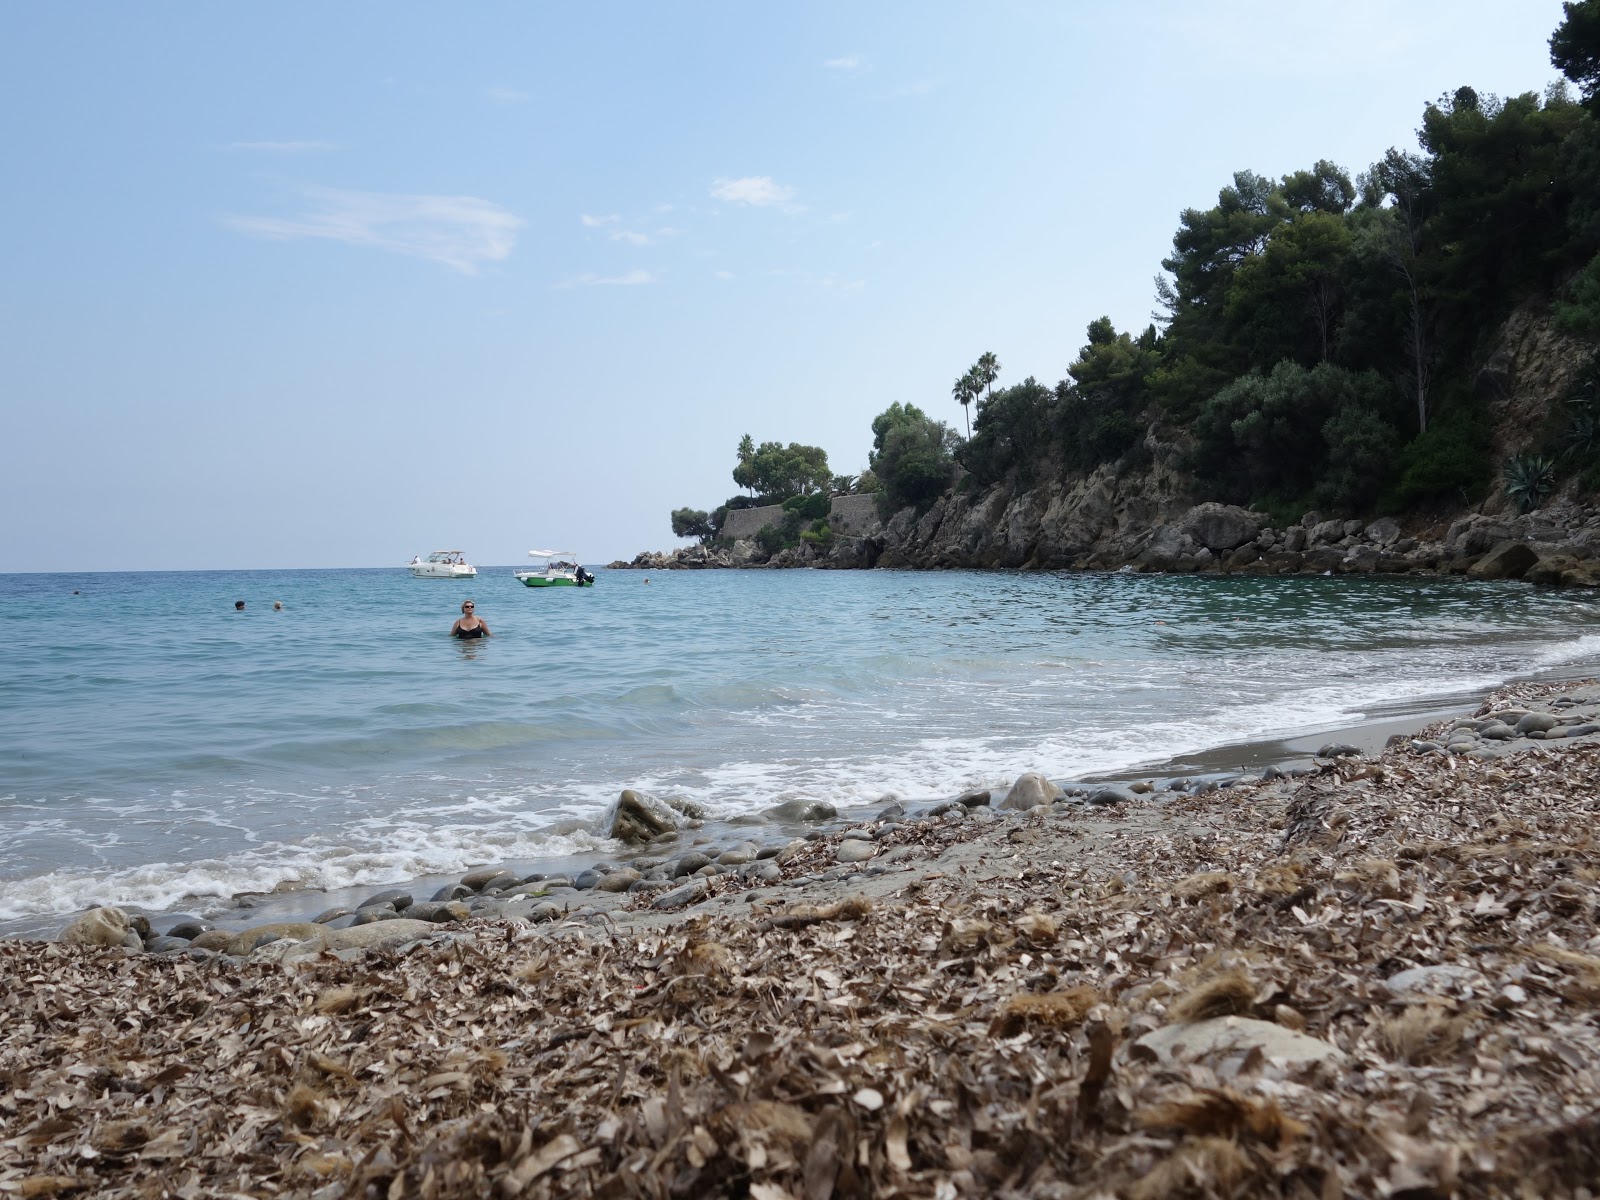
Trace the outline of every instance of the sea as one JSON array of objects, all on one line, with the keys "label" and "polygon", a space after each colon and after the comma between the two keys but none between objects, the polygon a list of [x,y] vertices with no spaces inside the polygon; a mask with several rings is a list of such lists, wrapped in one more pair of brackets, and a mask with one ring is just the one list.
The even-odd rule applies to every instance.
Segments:
[{"label": "sea", "polygon": [[[414,579],[402,569],[0,575],[0,936],[53,936],[74,913],[97,903],[215,915],[241,894],[371,887],[456,874],[485,863],[523,867],[607,856],[604,817],[624,787],[691,799],[728,821],[795,799],[828,801],[843,813],[1003,786],[1027,770],[1068,781],[1228,760],[1227,748],[1339,730],[1383,714],[1424,713],[1520,677],[1600,671],[1600,608],[1594,595],[1450,578],[1343,576],[1276,578],[1083,573],[852,571],[596,571],[592,589],[524,589],[507,568],[489,567],[471,582]],[[460,642],[447,634],[468,596],[494,637]]]}]

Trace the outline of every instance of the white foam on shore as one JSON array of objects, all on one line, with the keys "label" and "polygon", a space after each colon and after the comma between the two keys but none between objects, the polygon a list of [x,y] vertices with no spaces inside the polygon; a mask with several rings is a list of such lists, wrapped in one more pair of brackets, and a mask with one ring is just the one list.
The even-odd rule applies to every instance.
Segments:
[{"label": "white foam on shore", "polygon": [[[623,785],[696,799],[726,818],[792,799],[823,800],[842,809],[898,798],[949,796],[970,788],[1003,788],[1022,772],[1036,770],[1058,779],[1130,771],[1146,764],[1248,741],[1310,734],[1360,723],[1375,704],[1393,707],[1450,692],[1487,691],[1505,682],[1513,656],[1501,642],[1493,664],[1474,663],[1472,645],[1455,642],[1411,658],[1358,653],[1327,665],[1335,680],[1296,687],[1272,676],[1271,658],[1239,656],[1224,674],[1231,693],[1206,696],[1206,711],[1175,711],[1182,689],[1157,662],[1101,668],[1108,675],[1122,671],[1104,709],[1081,701],[1063,726],[1041,730],[1031,688],[1090,688],[1084,681],[1063,680],[1056,664],[1039,664],[1040,681],[975,682],[969,679],[908,684],[879,699],[821,699],[799,703],[782,714],[789,736],[782,752],[715,763],[693,762],[624,779],[547,780],[502,778],[452,786],[450,795],[385,796],[375,787],[335,789],[352,807],[334,825],[296,841],[286,840],[296,818],[320,802],[317,795],[266,794],[249,799],[252,807],[281,809],[269,836],[202,800],[175,792],[184,821],[238,832],[243,849],[193,860],[53,870],[7,882],[0,892],[0,923],[34,926],[101,902],[158,911],[181,907],[204,912],[243,892],[269,892],[285,882],[328,892],[462,872],[485,863],[530,863],[578,855],[602,856],[616,848],[600,835],[600,818]],[[1600,656],[1600,633],[1526,648],[1521,673],[1535,674]],[[948,687],[963,690],[963,713],[993,713],[993,723],[964,733],[921,729]],[[59,814],[40,814],[31,832],[105,847],[115,845],[115,828],[101,827],[96,841]],[[100,804],[124,822],[171,826],[174,816],[125,800]],[[754,713],[748,724],[772,723],[772,713]]]}]

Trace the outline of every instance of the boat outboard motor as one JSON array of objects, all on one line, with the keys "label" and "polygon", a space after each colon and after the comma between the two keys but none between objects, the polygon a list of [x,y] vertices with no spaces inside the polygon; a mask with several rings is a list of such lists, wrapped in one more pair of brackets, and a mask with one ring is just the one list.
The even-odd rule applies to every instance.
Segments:
[{"label": "boat outboard motor", "polygon": [[594,575],[586,570],[581,564],[576,569],[576,580],[581,585],[592,583],[595,579]]}]

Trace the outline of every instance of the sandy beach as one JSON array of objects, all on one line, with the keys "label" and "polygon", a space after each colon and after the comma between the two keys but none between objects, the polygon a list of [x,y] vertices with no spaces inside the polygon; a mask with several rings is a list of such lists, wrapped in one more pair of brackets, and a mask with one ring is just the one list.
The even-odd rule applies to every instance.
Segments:
[{"label": "sandy beach", "polygon": [[[665,911],[643,894],[612,910],[536,925],[475,919],[368,949],[274,943],[275,956],[206,961],[60,943],[0,942],[8,1018],[0,1038],[0,1194],[384,1196],[1042,1196],[1579,1196],[1600,1176],[1599,853],[1591,834],[1600,790],[1600,734],[1540,740],[1600,704],[1595,687],[1525,683],[1494,694],[1470,717],[1394,739],[1379,755],[1319,759],[1312,774],[1098,808],[1058,801],[1018,813],[963,808],[814,839],[785,859],[778,884],[709,880],[703,900]],[[829,878],[845,841],[869,841],[878,875]]]}]

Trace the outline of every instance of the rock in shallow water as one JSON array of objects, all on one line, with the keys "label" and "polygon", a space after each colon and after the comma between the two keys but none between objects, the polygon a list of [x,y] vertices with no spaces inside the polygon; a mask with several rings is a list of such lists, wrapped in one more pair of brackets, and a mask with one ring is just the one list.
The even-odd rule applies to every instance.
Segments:
[{"label": "rock in shallow water", "polygon": [[78,945],[107,946],[121,945],[132,928],[128,915],[119,908],[102,907],[89,910],[66,927],[60,936],[62,942]]},{"label": "rock in shallow water", "polygon": [[682,826],[682,819],[672,807],[652,795],[625,788],[612,812],[607,835],[629,844],[642,844],[662,835],[678,831]]}]

